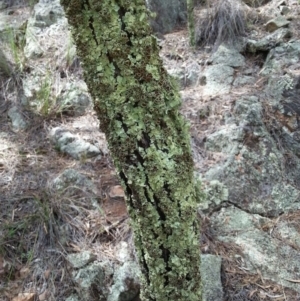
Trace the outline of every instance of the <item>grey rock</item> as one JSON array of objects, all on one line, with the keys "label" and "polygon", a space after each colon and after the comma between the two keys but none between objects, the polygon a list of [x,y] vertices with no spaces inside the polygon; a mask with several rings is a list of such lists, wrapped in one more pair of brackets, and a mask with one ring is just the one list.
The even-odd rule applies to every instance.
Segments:
[{"label": "grey rock", "polygon": [[293,223],[289,223],[285,221],[284,221],[276,224],[276,234],[277,232],[279,236],[282,241],[296,249],[300,249],[300,234],[298,230],[297,231],[297,226],[295,227]]},{"label": "grey rock", "polygon": [[81,300],[92,300],[94,295],[97,294],[99,300],[106,300],[108,293],[108,288],[105,282],[112,277],[113,273],[113,269],[111,264],[107,261],[99,262],[96,261],[83,268],[78,271],[73,271],[73,279],[79,288],[77,289],[80,294]]},{"label": "grey rock", "polygon": [[199,80],[202,82],[202,86],[204,82],[203,95],[206,95],[204,96],[212,95],[228,93],[230,90],[233,79],[234,70],[232,67],[221,65],[212,65],[214,66],[209,66],[204,72],[202,78]]},{"label": "grey rock", "polygon": [[213,181],[208,181],[208,183],[202,183],[200,189],[204,192],[205,196],[199,205],[199,209],[204,212],[211,211],[212,211],[217,207],[224,202],[228,201],[228,188],[222,183],[217,180],[211,180]]},{"label": "grey rock", "polygon": [[68,154],[75,159],[89,158],[97,156],[101,154],[101,151],[95,146],[91,144],[80,139],[77,139],[70,143],[61,146],[60,149],[63,152]]},{"label": "grey rock", "polygon": [[78,82],[75,84],[68,84],[62,92],[58,97],[57,102],[58,107],[59,105],[59,111],[63,113],[67,113],[68,115],[75,116],[80,116],[85,114],[87,110],[91,108],[91,100],[89,94],[87,93],[87,89],[86,85]]},{"label": "grey rock", "polygon": [[201,69],[198,63],[194,62],[193,62],[189,64],[188,63],[185,69],[186,70],[185,79],[185,86],[195,86],[198,82],[199,77],[201,70]]},{"label": "grey rock", "polygon": [[58,0],[48,1],[41,1],[35,5],[34,10],[34,19],[33,26],[37,27],[41,27],[41,28],[49,26],[56,23],[58,19],[65,15],[62,8]]},{"label": "grey rock", "polygon": [[254,76],[239,76],[234,80],[233,85],[235,87],[240,87],[246,85],[251,85],[255,83],[256,79]]},{"label": "grey rock", "polygon": [[221,64],[226,66],[235,67],[240,67],[245,65],[245,60],[244,56],[239,53],[235,48],[232,48],[226,45],[223,44],[219,46],[218,50],[214,53],[210,59],[211,64]]},{"label": "grey rock", "polygon": [[179,83],[180,87],[183,89],[187,87],[194,86],[198,83],[199,77],[201,70],[199,64],[195,62],[192,62],[188,64],[187,63],[186,67],[174,68],[168,70],[168,73],[175,78],[176,78]]},{"label": "grey rock", "polygon": [[129,301],[136,297],[139,293],[140,287],[140,283],[139,278],[140,280],[141,274],[140,269],[137,263],[133,261],[126,262],[120,267],[116,269],[113,278],[113,284],[111,288],[110,294],[108,296],[107,301]]},{"label": "grey rock", "polygon": [[79,253],[69,254],[68,254],[66,258],[73,268],[81,268],[92,262],[96,260],[96,256],[89,251],[83,251]]},{"label": "grey rock", "polygon": [[124,241],[121,241],[117,247],[116,255],[118,259],[121,263],[124,263],[128,261],[132,260],[131,252],[128,244]]},{"label": "grey rock", "polygon": [[27,59],[34,59],[42,57],[44,53],[43,49],[40,46],[36,39],[27,37],[26,39],[27,41],[26,45],[24,49],[24,54]]},{"label": "grey rock", "polygon": [[258,40],[248,39],[246,43],[246,47],[247,51],[254,53],[258,52],[259,51],[268,51],[283,42],[284,40],[292,37],[292,34],[290,30],[286,28],[279,28],[279,29],[268,35]]},{"label": "grey rock", "polygon": [[221,128],[220,130],[215,132],[208,136],[207,137],[205,144],[205,149],[218,152],[222,152],[226,154],[233,154],[237,152],[238,141],[242,141],[243,137],[243,132],[241,128],[233,124],[229,124],[231,125],[226,125]]},{"label": "grey rock", "polygon": [[162,1],[158,0],[147,0],[146,2],[149,9],[156,13],[156,17],[150,21],[154,32],[165,33],[170,32],[179,25],[185,23],[187,19],[186,10],[186,0],[166,0]]},{"label": "grey rock", "polygon": [[289,7],[285,5],[281,5],[279,8],[282,15],[287,15],[291,11]]},{"label": "grey rock", "polygon": [[270,32],[273,32],[278,29],[282,27],[285,27],[289,25],[290,21],[289,21],[283,16],[279,16],[267,22],[265,26],[266,30]]},{"label": "grey rock", "polygon": [[66,299],[64,300],[67,301],[80,301],[79,297],[76,295],[74,294],[70,296]]},{"label": "grey rock", "polygon": [[181,67],[179,68],[174,68],[168,69],[168,71],[169,75],[170,75],[176,79],[181,89],[184,89],[186,86],[186,78],[185,69]]},{"label": "grey rock", "polygon": [[[64,191],[70,187],[73,188],[77,188],[83,191],[85,191],[96,195],[98,192],[96,186],[86,177],[74,169],[65,169],[62,174],[57,177],[53,180],[53,185],[56,190],[61,191],[65,190]],[[79,253],[80,257],[88,258],[92,257],[91,254],[87,253]]]},{"label": "grey rock", "polygon": [[[269,279],[300,292],[299,285],[286,280],[299,278],[300,262],[300,254],[294,248],[271,236],[268,233],[261,230],[271,223],[270,219],[262,217],[258,215],[249,214],[237,208],[230,207],[224,208],[218,213],[213,215],[211,219],[214,231],[218,240],[237,244],[241,249],[245,258],[245,266],[241,267],[247,269],[256,274],[258,269],[264,278]],[[229,221],[224,224],[224,220]]]},{"label": "grey rock", "polygon": [[61,151],[69,155],[75,159],[89,158],[101,155],[101,151],[95,146],[79,138],[67,131],[63,129],[58,127],[59,128],[53,128],[50,133],[50,136],[53,142],[56,143],[56,147]]},{"label": "grey rock", "polygon": [[222,263],[221,257],[209,254],[202,254],[201,257],[201,269],[200,267],[203,288],[202,301],[223,301],[223,290],[221,280],[221,261]]},{"label": "grey rock", "polygon": [[26,129],[28,125],[20,111],[15,105],[14,107],[10,108],[8,112],[8,115],[12,122],[12,125],[13,129],[17,131]]}]

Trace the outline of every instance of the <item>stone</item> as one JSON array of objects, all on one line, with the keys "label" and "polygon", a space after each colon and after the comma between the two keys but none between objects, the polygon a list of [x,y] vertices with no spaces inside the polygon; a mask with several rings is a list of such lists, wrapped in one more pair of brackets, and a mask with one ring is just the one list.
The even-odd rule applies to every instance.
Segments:
[{"label": "stone", "polygon": [[80,116],[85,114],[87,110],[91,108],[92,102],[90,97],[87,91],[87,88],[85,83],[76,82],[75,84],[67,84],[60,94],[57,99],[57,104],[59,108],[58,110],[63,113],[67,113],[68,115],[75,116]]},{"label": "stone", "polygon": [[13,106],[15,107],[10,108],[8,112],[8,115],[12,122],[12,125],[13,129],[17,131],[26,129],[28,125],[23,116],[18,108],[19,107]]},{"label": "stone", "polygon": [[221,261],[222,263],[221,257],[209,254],[201,254],[201,266],[200,268],[201,272],[202,286],[203,284],[202,293],[202,301],[224,301],[223,290],[221,280]]},{"label": "stone", "polygon": [[[57,177],[53,180],[53,185],[56,190],[60,191],[64,191],[68,189],[70,187],[76,188],[96,195],[98,192],[96,187],[91,180],[74,169],[66,169]],[[83,255],[79,255],[88,258],[92,257],[92,255],[87,253],[83,253]]]},{"label": "stone", "polygon": [[207,96],[220,94],[229,93],[233,79],[234,69],[231,67],[218,64],[219,65],[216,65],[208,66],[204,72],[202,77],[200,80],[200,84],[202,83],[204,86],[203,91],[203,95]]},{"label": "stone", "polygon": [[67,131],[61,128],[57,127],[58,128],[53,128],[50,132],[50,136],[52,141],[56,144],[57,149],[64,153],[65,153],[76,159],[80,160],[81,159],[94,157],[102,154],[100,150],[96,146],[81,139]]},{"label": "stone", "polygon": [[79,297],[76,295],[74,294],[70,296],[66,299],[64,300],[67,301],[80,301]]},{"label": "stone", "polygon": [[270,32],[273,32],[278,29],[282,27],[287,27],[289,25],[290,21],[289,21],[283,16],[279,16],[267,22],[265,25],[266,30]]},{"label": "stone", "polygon": [[[226,208],[222,208],[220,212],[216,213],[211,217],[213,233],[216,235],[218,240],[226,242],[234,243],[239,246],[245,259],[243,268],[256,274],[258,269],[265,279],[269,279],[281,284],[294,290],[300,292],[300,285],[287,280],[298,278],[300,267],[300,253],[288,244],[270,235],[267,231],[261,230],[269,227],[267,226],[272,224],[272,220],[258,215],[247,213],[233,206]],[[234,233],[238,233],[238,235],[231,235]]]},{"label": "stone", "polygon": [[216,52],[214,52],[209,61],[210,62],[215,65],[220,64],[227,66],[234,67],[240,67],[245,65],[245,60],[244,56],[239,53],[235,48],[231,48],[228,46],[223,44],[218,47],[218,48]]},{"label": "stone", "polygon": [[275,47],[286,39],[288,39],[292,37],[292,32],[287,28],[279,28],[279,29],[264,37],[258,40],[248,39],[246,43],[246,50],[252,53],[255,53],[259,51],[268,51],[273,48]]},{"label": "stone", "polygon": [[92,262],[96,260],[96,256],[89,251],[83,251],[79,253],[69,254],[68,254],[66,258],[73,268],[81,268]]},{"label": "stone", "polygon": [[34,6],[34,19],[33,26],[42,28],[50,26],[53,24],[57,23],[58,19],[64,16],[64,13],[59,1],[58,0],[54,0],[49,2],[45,1],[41,1]]},{"label": "stone", "polygon": [[146,3],[148,8],[152,11],[156,13],[155,18],[151,19],[151,24],[154,32],[164,33],[163,34],[170,32],[181,24],[185,23],[187,19],[186,10],[186,0],[166,0],[162,1],[158,0],[147,0]]},{"label": "stone", "polygon": [[91,263],[87,266],[78,270],[73,272],[73,281],[77,284],[78,288],[78,292],[80,293],[80,300],[92,300],[96,293],[100,301],[101,300],[106,300],[107,296],[109,292],[108,288],[106,284],[107,279],[111,278],[113,274],[113,269],[111,264],[107,261],[100,262],[96,261]]},{"label": "stone", "polygon": [[121,266],[116,269],[114,273],[113,280],[113,284],[111,287],[110,292],[107,298],[107,301],[130,301],[137,297],[139,293],[140,289],[140,283],[139,278],[140,280],[141,274],[140,269],[137,263],[133,261],[127,261]]}]

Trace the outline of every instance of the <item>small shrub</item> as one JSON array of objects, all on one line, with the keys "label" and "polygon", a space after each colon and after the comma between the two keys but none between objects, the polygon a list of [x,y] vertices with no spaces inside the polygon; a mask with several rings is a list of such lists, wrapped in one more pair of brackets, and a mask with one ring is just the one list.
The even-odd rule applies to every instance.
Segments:
[{"label": "small shrub", "polygon": [[212,1],[207,1],[208,7],[207,11],[203,17],[199,21],[197,25],[196,39],[196,43],[201,46],[212,45],[216,48],[225,41],[230,43],[235,42],[237,38],[245,34],[246,20],[246,15],[241,4],[238,0],[210,0]]}]

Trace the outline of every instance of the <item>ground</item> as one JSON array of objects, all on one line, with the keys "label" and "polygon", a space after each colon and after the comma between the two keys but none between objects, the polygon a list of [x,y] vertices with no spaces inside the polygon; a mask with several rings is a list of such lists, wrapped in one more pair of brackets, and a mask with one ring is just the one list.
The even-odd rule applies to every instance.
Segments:
[{"label": "ground", "polygon": [[[105,145],[105,138],[99,130],[99,123],[93,110],[89,110],[84,116],[74,117],[63,114],[52,114],[45,116],[29,110],[22,110],[23,117],[31,125],[25,130],[15,131],[7,114],[8,109],[18,101],[18,93],[21,88],[22,74],[15,73],[12,78],[1,74],[0,111],[0,301],[63,300],[75,291],[70,275],[70,268],[66,259],[67,254],[84,250],[91,250],[100,259],[105,257],[115,262],[115,246],[124,239],[133,247],[129,220],[127,216],[123,193],[108,152],[104,151],[102,156],[77,160],[59,152],[49,137],[49,133],[53,127],[62,127],[79,135],[87,141],[101,146]],[[202,222],[201,249],[203,253],[215,254],[222,257],[222,282],[227,300],[299,300],[299,295],[295,292],[264,279],[259,272],[254,275],[240,269],[240,251],[236,246],[215,241],[210,229],[210,216],[201,216]],[[183,100],[182,113],[190,121],[195,157],[195,169],[199,172],[203,172],[222,158],[222,154],[201,154],[204,133],[213,132],[222,122],[221,116],[227,112],[238,97],[253,87],[237,87],[224,97],[202,97],[202,85],[196,87],[186,87],[181,91]],[[193,49],[188,46],[188,35],[185,28],[159,38],[162,48],[161,55],[168,69],[174,69],[194,60],[204,67],[209,56],[208,52]],[[60,195],[53,187],[53,181],[67,169],[75,169],[87,178],[95,185],[97,192],[96,202],[101,210],[96,209],[90,201],[89,192],[78,189]],[[254,68],[264,62],[261,53],[248,59],[246,68]],[[21,6],[11,6],[11,15],[17,17],[28,9]],[[208,102],[210,108],[216,108],[207,118],[199,119],[199,110],[205,112]],[[257,91],[263,87],[264,78],[257,76],[255,86]],[[80,76],[80,66],[71,72]],[[28,294],[21,296],[22,291]]]}]

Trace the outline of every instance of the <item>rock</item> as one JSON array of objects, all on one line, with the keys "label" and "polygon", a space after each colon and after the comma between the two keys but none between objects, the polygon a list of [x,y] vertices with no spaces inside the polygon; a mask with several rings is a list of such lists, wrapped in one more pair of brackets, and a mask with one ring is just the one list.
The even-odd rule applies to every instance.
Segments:
[{"label": "rock", "polygon": [[186,76],[185,71],[183,67],[179,67],[181,68],[174,68],[168,69],[168,71],[169,75],[170,75],[176,79],[181,89],[184,89],[186,86]]},{"label": "rock", "polygon": [[266,30],[270,32],[273,32],[278,29],[282,27],[287,27],[289,25],[290,21],[289,21],[283,16],[279,16],[267,22],[265,26]]},{"label": "rock", "polygon": [[213,133],[206,138],[205,147],[208,150],[225,153],[226,154],[235,154],[238,150],[238,142],[243,140],[243,132],[241,128],[236,126],[237,125],[231,124],[233,125],[227,125],[223,126],[220,130]]},{"label": "rock", "polygon": [[194,86],[199,83],[198,82],[201,69],[198,63],[194,62],[191,62],[186,64],[186,66],[182,66],[179,68],[173,68],[168,70],[168,73],[172,76],[176,78],[179,83],[181,89],[186,89],[184,88]]},{"label": "rock", "polygon": [[74,294],[70,296],[66,299],[64,300],[67,301],[80,301],[79,297],[76,295]]},{"label": "rock", "polygon": [[159,32],[164,34],[170,32],[181,24],[185,23],[187,19],[186,10],[186,0],[166,0],[162,1],[158,0],[146,0],[147,6],[151,11],[156,12],[156,17],[151,20],[151,24],[154,32]]},{"label": "rock", "polygon": [[202,254],[201,257],[201,266],[200,268],[201,272],[202,286],[203,284],[202,293],[202,301],[223,301],[223,290],[221,280],[221,257],[209,254]]},{"label": "rock", "polygon": [[15,106],[11,108],[10,108],[8,112],[8,115],[12,122],[12,125],[13,129],[17,131],[26,129],[28,125],[23,116],[20,112],[20,110]]},{"label": "rock", "polygon": [[83,251],[79,253],[69,254],[68,254],[66,259],[67,259],[70,264],[71,264],[73,268],[81,268],[92,262],[96,260],[96,256],[89,251]]},{"label": "rock", "polygon": [[221,65],[215,65],[211,66],[208,66],[204,72],[204,73],[200,80],[200,84],[204,85],[203,94],[204,96],[212,95],[228,93],[230,90],[233,79],[234,70],[232,67]]},{"label": "rock", "polygon": [[211,57],[209,61],[210,62],[215,65],[219,64],[232,67],[240,67],[245,65],[245,60],[244,56],[239,53],[235,48],[231,48],[228,46],[223,44],[221,45],[220,45],[218,49]]},{"label": "rock", "polygon": [[51,136],[52,141],[56,143],[56,146],[60,151],[69,155],[75,159],[89,158],[101,155],[101,151],[95,146],[87,142],[86,142],[67,131],[63,129],[58,127],[59,128],[53,128],[50,133],[50,138]]},{"label": "rock", "polygon": [[93,300],[93,297],[96,293],[99,300],[106,300],[108,293],[107,280],[111,278],[113,274],[113,269],[110,263],[106,261],[102,262],[97,262],[95,261],[87,266],[78,270],[80,271],[73,272],[73,279],[75,283],[79,286],[78,290],[80,293],[81,300]]},{"label": "rock", "polygon": [[201,184],[201,188],[205,195],[205,196],[199,205],[199,209],[205,212],[209,211],[213,211],[217,207],[224,202],[228,201],[228,188],[222,183],[217,180],[212,180],[207,183],[203,183]]},{"label": "rock", "polygon": [[57,99],[57,105],[59,106],[59,110],[63,113],[67,113],[68,115],[75,116],[79,116],[84,115],[89,108],[91,108],[91,100],[87,90],[86,84],[83,82],[77,82],[74,84],[67,84]]},{"label": "rock", "polygon": [[132,260],[131,253],[128,243],[124,241],[121,241],[117,247],[116,255],[118,259],[121,263],[124,263]]},{"label": "rock", "polygon": [[31,36],[27,34],[26,37],[26,45],[24,48],[24,56],[28,59],[36,59],[42,57],[44,53],[43,49],[42,49],[37,40],[34,36]]},{"label": "rock", "polygon": [[246,85],[251,85],[255,83],[256,79],[254,76],[239,76],[234,80],[233,85],[235,87],[240,87]]},{"label": "rock", "polygon": [[201,70],[201,69],[198,63],[194,62],[188,63],[185,69],[185,86],[188,87],[195,86],[198,82],[199,77]]},{"label": "rock", "polygon": [[[268,229],[268,225],[272,225],[272,221],[259,215],[249,214],[235,207],[224,208],[219,212],[214,214],[211,218],[212,224],[212,228],[218,240],[228,242],[234,243],[240,247],[245,259],[246,266],[243,267],[255,273],[260,272],[264,278],[269,279],[294,290],[300,293],[300,288],[298,284],[286,280],[295,278],[300,269],[300,255],[295,249],[270,235],[261,229]],[[238,235],[231,235],[234,233],[238,233]]]},{"label": "rock", "polygon": [[[91,194],[95,194],[95,196],[98,192],[96,186],[86,177],[74,169],[65,169],[62,174],[57,177],[53,180],[53,187],[57,190],[59,191],[66,190],[70,187],[79,189],[79,190],[88,192]],[[86,257],[87,256],[89,255],[84,253]]]},{"label": "rock", "polygon": [[290,13],[290,11],[291,11],[289,7],[285,5],[280,5],[282,6],[279,6],[280,11],[282,15],[286,15]]},{"label": "rock", "polygon": [[246,43],[246,50],[250,52],[255,53],[259,51],[268,51],[283,42],[284,40],[292,37],[292,33],[289,29],[285,28],[279,28],[279,29],[261,39],[257,40],[248,39]]},{"label": "rock", "polygon": [[120,267],[116,269],[113,278],[113,284],[107,299],[107,301],[130,301],[134,299],[139,294],[140,286],[140,280],[139,282],[141,272],[139,267],[137,263],[132,261],[127,261]]},{"label": "rock", "polygon": [[47,27],[58,22],[56,21],[63,16],[64,16],[64,13],[59,1],[58,0],[48,1],[44,1],[46,0],[42,1],[41,1],[34,6],[34,19],[33,26],[42,28]]}]

